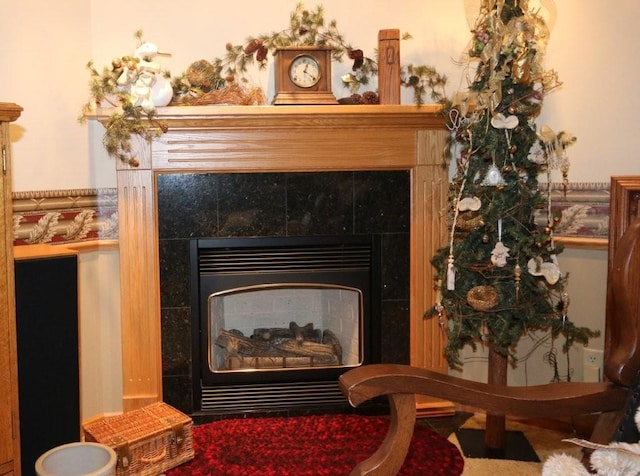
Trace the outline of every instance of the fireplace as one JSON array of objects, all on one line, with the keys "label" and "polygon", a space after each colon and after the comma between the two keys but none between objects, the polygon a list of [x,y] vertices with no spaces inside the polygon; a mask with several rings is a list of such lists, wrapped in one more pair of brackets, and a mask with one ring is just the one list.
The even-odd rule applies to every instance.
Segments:
[{"label": "fireplace", "polygon": [[337,385],[337,377],[349,368],[380,361],[380,295],[371,291],[379,288],[381,253],[379,235],[346,235],[336,236],[197,239],[190,242],[191,301],[193,332],[193,374],[195,411],[214,413],[287,410],[304,407],[322,408],[345,405]]},{"label": "fireplace", "polygon": [[[422,318],[426,309],[433,305],[435,295],[429,258],[447,239],[446,213],[447,175],[441,159],[449,135],[437,105],[408,106],[395,105],[341,106],[210,106],[158,108],[156,119],[167,127],[168,131],[150,142],[136,144],[138,163],[135,167],[116,160],[118,199],[123,390],[123,408],[128,411],[163,399],[188,413],[192,410],[191,329],[188,282],[189,239],[216,237],[368,234],[364,229],[397,220],[394,191],[382,184],[368,199],[384,201],[388,207],[380,216],[359,216],[362,210],[354,205],[350,214],[339,213],[337,219],[332,201],[319,202],[330,231],[321,231],[313,219],[299,206],[309,194],[302,187],[294,194],[295,202],[270,206],[280,185],[271,181],[273,174],[305,173],[353,173],[404,172],[408,178],[409,202],[403,233],[375,230],[383,235],[383,273],[398,274],[402,268],[384,257],[401,251],[411,257],[399,261],[408,271],[409,286],[398,287],[392,279],[381,286],[383,317],[382,356],[401,350],[403,361],[437,370],[446,370],[443,334],[437,320]],[[196,183],[190,188],[177,181],[173,193],[167,195],[161,183],[165,174],[191,181],[197,175],[220,177],[242,175],[268,186],[256,197],[253,185],[229,186],[237,199],[252,203],[249,215],[231,216],[224,200],[218,200],[212,191]],[[98,110],[92,118],[107,125],[113,110]],[[246,227],[240,222],[247,216],[254,218]],[[439,411],[441,404],[424,403]],[[321,180],[312,185],[322,188]]]},{"label": "fireplace", "polygon": [[[306,408],[348,408],[348,404],[338,388],[338,376],[350,367],[371,362],[409,363],[409,243],[410,175],[406,170],[349,172],[189,174],[161,174],[157,175],[164,401],[199,418],[225,413],[302,411]],[[216,349],[211,347],[211,308],[227,300],[231,306],[253,294],[253,308],[267,306],[255,297],[264,294],[266,284],[270,293],[282,294],[295,292],[295,299],[314,299],[319,307],[340,292],[347,297],[357,293],[361,321],[356,332],[358,356],[337,365],[314,364],[295,371],[289,368],[252,369],[240,358],[229,361],[229,366],[245,366],[229,370],[215,366]],[[261,328],[288,328],[291,321],[303,329],[309,323],[324,332],[327,327],[318,316],[292,316],[292,308],[282,308],[280,317],[248,324],[230,321],[219,327],[213,338],[214,344],[221,331],[240,331],[247,340]],[[347,335],[338,336],[345,355]],[[340,335],[334,325],[328,331]]]}]

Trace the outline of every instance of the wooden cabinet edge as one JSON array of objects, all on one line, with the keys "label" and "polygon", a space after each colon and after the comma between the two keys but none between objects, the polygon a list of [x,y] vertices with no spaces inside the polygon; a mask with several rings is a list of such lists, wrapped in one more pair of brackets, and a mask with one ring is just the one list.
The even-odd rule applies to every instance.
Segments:
[{"label": "wooden cabinet edge", "polygon": [[2,228],[5,233],[3,241],[3,249],[1,253],[0,274],[4,274],[5,288],[0,292],[5,293],[2,302],[8,307],[2,310],[2,319],[7,319],[7,324],[8,335],[1,338],[8,340],[6,348],[8,349],[10,366],[7,381],[11,395],[11,407],[9,411],[11,423],[11,428],[0,428],[2,441],[8,434],[12,442],[11,444],[12,459],[0,462],[0,475],[19,476],[21,472],[19,415],[18,402],[17,349],[15,321],[15,303],[13,274],[13,263],[12,234],[8,232],[12,227],[11,184],[11,157],[9,143],[8,123],[17,120],[22,111],[22,107],[12,103],[0,102],[0,149],[2,153],[2,178],[0,182],[0,190],[3,202],[3,211],[0,215],[4,221]]}]

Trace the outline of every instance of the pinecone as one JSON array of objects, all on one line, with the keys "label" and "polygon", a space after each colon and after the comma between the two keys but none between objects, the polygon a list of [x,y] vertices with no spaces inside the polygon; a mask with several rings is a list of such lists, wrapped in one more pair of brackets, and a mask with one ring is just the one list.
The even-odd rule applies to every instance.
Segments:
[{"label": "pinecone", "polygon": [[258,39],[254,39],[246,45],[243,51],[246,55],[250,55],[252,54],[259,49],[262,45],[262,41]]},{"label": "pinecone", "polygon": [[367,91],[362,94],[361,102],[364,104],[377,104],[379,103],[379,99],[377,94],[373,91]]},{"label": "pinecone", "polygon": [[353,67],[352,65],[352,70],[355,71],[361,68],[364,62],[364,55],[362,50],[360,49],[354,49],[348,51],[348,56],[349,58],[354,60]]},{"label": "pinecone", "polygon": [[256,59],[258,62],[262,62],[266,59],[268,52],[268,48],[263,45],[261,45],[258,49],[256,53]]}]

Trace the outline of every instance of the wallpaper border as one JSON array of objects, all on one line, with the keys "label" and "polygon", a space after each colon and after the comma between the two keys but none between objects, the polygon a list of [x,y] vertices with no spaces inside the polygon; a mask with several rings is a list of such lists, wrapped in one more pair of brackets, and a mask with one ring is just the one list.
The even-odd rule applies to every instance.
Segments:
[{"label": "wallpaper border", "polygon": [[[551,210],[552,214],[561,217],[555,228],[555,237],[567,246],[606,249],[608,240],[609,230],[610,183],[569,183],[565,189],[562,183],[552,183],[549,188],[549,184],[541,184],[540,189],[545,192],[550,188],[552,205]],[[539,210],[536,214],[536,223],[544,226],[547,221],[546,210]]]},{"label": "wallpaper border", "polygon": [[73,243],[86,241],[118,239],[117,193],[115,188],[104,188],[102,189],[82,189],[16,192],[12,193],[14,245],[40,244],[45,243],[54,244]]},{"label": "wallpaper border", "polygon": [[[99,189],[81,189],[17,192],[12,193],[14,244],[19,245],[46,243],[58,244],[98,240],[118,240],[117,192],[115,188],[103,188]],[[540,184],[541,190],[545,192],[550,188],[552,201],[551,213],[562,217],[555,229],[555,235],[565,246],[606,248],[609,230],[610,183],[569,183],[565,191],[561,183]],[[539,210],[536,214],[536,223],[545,226],[547,221],[546,210]]]}]

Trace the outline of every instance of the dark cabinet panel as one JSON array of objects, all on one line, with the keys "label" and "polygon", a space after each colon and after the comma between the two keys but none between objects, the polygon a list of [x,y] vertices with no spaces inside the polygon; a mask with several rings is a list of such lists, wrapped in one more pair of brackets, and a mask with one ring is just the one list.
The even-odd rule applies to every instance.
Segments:
[{"label": "dark cabinet panel", "polygon": [[32,259],[17,260],[15,266],[16,310],[20,423],[22,466],[22,475],[27,476],[35,474],[34,463],[40,455],[50,449],[59,445],[80,440],[79,369],[77,272],[77,257],[72,255]]}]

